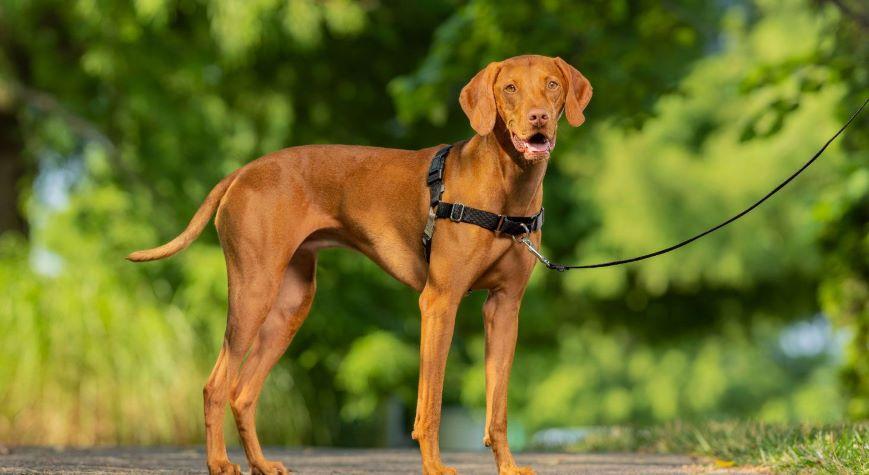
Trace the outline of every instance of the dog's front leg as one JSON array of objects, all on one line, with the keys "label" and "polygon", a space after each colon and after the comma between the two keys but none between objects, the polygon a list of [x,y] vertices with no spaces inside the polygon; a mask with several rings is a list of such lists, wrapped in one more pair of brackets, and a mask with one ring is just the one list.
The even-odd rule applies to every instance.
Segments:
[{"label": "dog's front leg", "polygon": [[453,334],[456,311],[462,295],[452,295],[448,288],[436,286],[429,282],[421,294],[420,301],[421,318],[420,371],[417,413],[412,437],[419,442],[422,457],[423,473],[427,475],[457,473],[454,468],[444,466],[441,461],[438,436],[440,424],[443,383],[447,358]]},{"label": "dog's front leg", "polygon": [[492,290],[489,295],[483,309],[486,341],[485,365],[486,369],[486,419],[484,445],[492,447],[500,475],[526,475],[535,473],[530,467],[517,467],[508,445],[507,436],[507,408],[508,386],[518,332],[518,318],[522,292],[511,292],[503,290]]}]

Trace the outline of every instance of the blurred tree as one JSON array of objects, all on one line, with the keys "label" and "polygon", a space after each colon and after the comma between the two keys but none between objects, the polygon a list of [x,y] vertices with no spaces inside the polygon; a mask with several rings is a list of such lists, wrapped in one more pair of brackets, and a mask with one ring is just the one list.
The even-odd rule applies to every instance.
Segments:
[{"label": "blurred tree", "polygon": [[[824,226],[821,241],[825,269],[820,290],[820,300],[822,307],[838,326],[846,331],[849,339],[842,374],[849,400],[848,414],[857,420],[869,418],[869,342],[869,150],[869,136],[864,133],[852,133],[843,138],[851,158],[840,166],[841,183],[829,188],[816,210],[816,217]],[[847,104],[857,104],[869,97],[869,44],[864,40],[869,26],[869,5],[863,2],[832,1],[841,10],[843,19],[835,35],[839,50],[850,52],[830,59],[829,63],[848,86]],[[866,130],[868,121],[864,114],[854,125],[856,130]],[[842,114],[848,113],[848,107],[843,107]]]},{"label": "blurred tree", "polygon": [[[228,0],[193,2],[156,1],[122,2],[81,0],[76,2],[16,1],[0,4],[0,103],[4,112],[3,137],[24,138],[24,147],[2,156],[12,169],[29,169],[35,186],[4,187],[4,192],[18,191],[2,201],[9,210],[28,209],[28,220],[38,228],[31,243],[35,265],[57,267],[65,275],[74,271],[117,272],[119,288],[105,293],[119,300],[135,301],[143,291],[180,306],[198,337],[194,350],[198,376],[191,375],[192,387],[200,385],[220,338],[221,313],[225,312],[225,276],[213,233],[206,234],[201,248],[180,259],[144,268],[115,267],[128,249],[146,246],[175,234],[207,191],[222,175],[259,155],[294,143],[349,142],[395,143],[390,121],[393,116],[384,83],[414,66],[393,58],[421,56],[431,31],[417,27],[418,20],[436,26],[449,5],[434,3],[423,9],[401,3],[388,8],[344,0],[310,0],[241,2]],[[350,318],[346,311],[323,323],[317,338],[299,339],[294,349],[307,357],[295,366],[296,380],[283,378],[301,400],[282,422],[287,424],[280,440],[331,442],[339,432],[339,400],[321,395],[318,387],[332,386],[338,363],[351,342],[397,309],[365,306],[373,318]],[[41,370],[48,379],[54,369],[73,372],[87,364],[46,359]],[[47,415],[32,427],[33,434],[49,430],[52,410],[41,401],[34,401]],[[396,291],[397,286],[378,274],[370,285]],[[45,344],[18,338],[16,347],[37,351]],[[99,437],[110,442],[127,436],[109,429]],[[367,302],[367,287],[357,287],[356,298]],[[334,282],[334,292],[357,278]],[[63,325],[85,325],[85,321],[61,319]],[[321,282],[322,293],[329,294],[328,277]],[[35,334],[31,338],[52,341],[51,336]],[[381,28],[365,28],[369,22],[380,24]],[[59,211],[70,219],[56,220]],[[359,260],[344,264],[357,268]],[[118,377],[119,391],[126,379]]]},{"label": "blurred tree", "polygon": [[[842,99],[865,91],[865,49],[856,30],[830,41],[843,21],[831,5],[808,8],[801,2],[594,1],[494,2],[356,2],[348,0],[52,1],[0,2],[0,165],[14,171],[0,181],[0,230],[31,228],[28,242],[5,233],[0,251],[0,439],[33,442],[186,442],[201,438],[199,393],[221,338],[225,308],[225,264],[212,232],[176,259],[134,268],[120,260],[127,251],[174,237],[217,179],[258,155],[296,143],[337,142],[416,148],[468,137],[471,132],[456,100],[460,87],[486,62],[525,52],[560,55],[586,73],[596,87],[586,128],[562,132],[547,184],[547,250],[559,258],[584,261],[668,243],[749,202],[811,151],[847,111]],[[866,322],[862,252],[865,161],[848,166],[840,150],[822,161],[841,168],[812,170],[829,190],[847,173],[852,193],[829,193],[832,213],[819,217],[818,186],[801,182],[804,197],[793,191],[742,227],[649,266],[564,276],[536,274],[525,303],[511,407],[534,428],[550,424],[662,420],[678,416],[756,415],[777,420],[835,417],[838,401],[819,411],[800,401],[832,400],[824,356],[798,368],[771,348],[775,324],[814,313],[822,258],[836,263],[841,272],[825,274],[824,308],[843,322]],[[263,439],[271,443],[370,444],[386,399],[397,394],[413,412],[418,331],[416,297],[362,258],[343,251],[322,252],[318,296],[311,317],[270,379],[259,410]],[[472,296],[462,309],[448,371],[446,401],[482,404],[480,296]],[[837,311],[843,290],[864,304]],[[852,369],[865,353],[858,338],[852,346]],[[820,253],[814,241],[824,235],[828,252]],[[865,150],[865,144],[850,141],[847,150]]]},{"label": "blurred tree", "polygon": [[[843,370],[846,391],[850,397],[848,412],[855,419],[869,418],[869,363],[866,356],[869,351],[869,250],[869,171],[869,162],[865,153],[854,158],[854,162],[843,165],[845,169],[843,185],[830,191],[818,208],[819,220],[826,224],[821,239],[825,256],[824,265],[826,269],[820,290],[820,299],[822,307],[838,326],[846,330],[848,339]],[[864,142],[862,150],[867,150]]]},{"label": "blurred tree", "polygon": [[[549,372],[518,370],[513,382],[528,389],[516,397],[532,427],[560,424],[578,425],[746,414],[772,420],[829,420],[840,416],[843,408],[831,378],[776,355],[776,345],[743,335],[736,325],[754,328],[763,322],[802,319],[818,312],[817,290],[823,276],[831,284],[827,307],[852,320],[865,316],[865,257],[861,252],[866,220],[851,200],[863,198],[866,168],[859,148],[838,142],[811,172],[773,200],[737,224],[686,249],[638,265],[595,271],[538,275],[526,301],[519,354]],[[575,185],[566,187],[570,202],[589,201],[602,223],[563,258],[575,262],[595,262],[613,257],[636,255],[679,240],[720,221],[754,201],[808,158],[840,125],[849,91],[855,86],[834,61],[846,47],[830,40],[842,19],[835,8],[808,9],[800,2],[759,2],[751,9],[735,6],[724,15],[718,49],[692,64],[672,93],[660,97],[641,129],[625,128],[616,121],[594,122],[591,142],[580,144],[559,138],[560,153],[553,160],[554,169]],[[845,276],[825,271],[819,242],[828,232],[841,232],[832,241]],[[856,395],[866,352],[865,335],[858,330],[850,358]],[[570,207],[562,216],[550,212],[543,244],[549,244],[554,221],[562,235],[562,221],[590,210]],[[469,371],[463,398],[480,406],[482,378]],[[838,198],[837,211],[851,209],[845,220],[833,219],[825,233],[818,214]],[[567,320],[595,320],[612,329],[607,337]],[[764,378],[740,381],[736,373],[749,369]],[[828,401],[822,412],[812,410],[816,398]],[[538,300],[546,302],[546,310],[534,306]],[[481,353],[474,362],[482,366]]]},{"label": "blurred tree", "polygon": [[[418,69],[391,82],[390,87],[398,108],[398,117],[407,125],[421,120],[433,126],[446,126],[450,136],[465,137],[468,133],[467,123],[455,99],[447,102],[443,98],[456,98],[461,87],[489,62],[526,53],[560,56],[580,69],[594,85],[594,98],[587,113],[598,120],[609,118],[631,125],[639,125],[649,116],[656,98],[673,88],[688,66],[715,44],[722,7],[714,2],[684,1],[677,4],[648,1],[603,1],[575,2],[564,0],[552,0],[541,2],[500,2],[489,0],[472,0],[461,6],[437,28],[431,48]],[[426,133],[426,128],[417,126],[416,131]]]},{"label": "blurred tree", "polygon": [[[845,100],[865,90],[864,54],[846,41],[834,41],[841,24],[854,22],[831,5],[809,8],[801,2],[764,2],[732,4],[720,17],[723,34],[698,47],[709,56],[676,71],[678,78],[653,105],[625,128],[624,103],[605,94],[634,85],[595,71],[596,48],[588,48],[575,62],[593,82],[596,94],[589,112],[591,131],[561,132],[558,153],[547,177],[547,211],[549,226],[543,242],[559,260],[589,262],[637,254],[675,242],[727,217],[761,196],[813,153],[860,101]],[[690,336],[702,342],[736,322],[803,319],[817,312],[820,274],[834,286],[847,285],[849,298],[840,292],[830,295],[826,309],[835,311],[838,302],[850,301],[851,322],[865,315],[864,259],[853,245],[838,253],[851,269],[845,279],[825,271],[819,241],[825,234],[817,214],[821,195],[842,188],[842,177],[856,170],[850,195],[862,200],[863,148],[841,142],[824,157],[823,165],[743,222],[678,253],[639,265],[608,270],[538,275],[525,303],[520,347],[545,353],[536,362],[551,369],[552,385],[540,390],[541,401],[551,401],[555,393],[566,399],[551,405],[553,417],[548,423],[563,422],[563,408],[580,406],[611,389],[598,372],[605,360],[590,364],[589,375],[564,362],[564,373],[543,348],[563,345],[550,330],[572,326],[564,317],[600,321],[605,327],[628,327],[636,340],[657,342],[666,347]],[[449,59],[463,54],[488,60],[516,53],[511,38],[534,43],[535,29],[522,22],[523,35],[508,34],[511,20],[521,18],[511,4],[500,9],[486,2],[473,2],[443,27],[432,52],[418,73],[392,83],[404,120],[426,119],[435,123],[461,113],[434,103],[444,90],[455,90],[462,85],[461,74],[450,77],[450,65],[471,63]],[[758,411],[755,415],[777,419],[835,417],[841,406],[823,415],[806,413],[797,399],[786,402],[756,386],[753,398],[731,406],[725,396],[710,399],[722,414]],[[680,395],[673,387],[696,389],[666,378],[679,378],[681,367],[665,365],[654,372],[666,379],[655,386],[669,391],[653,419],[692,415],[690,396]],[[586,408],[575,424],[651,419],[626,402],[617,416],[607,416],[603,408]],[[858,328],[849,356],[854,394],[867,394],[857,383],[866,352],[865,333]],[[794,367],[784,384],[829,391],[830,380]],[[846,231],[848,236],[865,236],[865,219],[856,211],[848,221],[830,221],[830,232]],[[481,375],[467,372],[464,399],[481,405]],[[494,21],[484,29],[459,19],[476,15]],[[727,378],[725,367],[705,369],[709,378]],[[538,387],[535,378],[514,377],[520,387]],[[753,356],[759,366],[776,360],[772,354]],[[568,19],[582,8],[566,8],[554,17]],[[860,241],[837,235],[829,247]],[[543,46],[548,53],[569,56],[552,47],[558,38]],[[614,361],[630,360],[633,349],[627,347]],[[545,414],[543,407],[527,406],[529,416]],[[631,387],[616,384],[617,400]],[[673,71],[660,67],[658,82]],[[737,381],[712,382],[736,389]],[[658,66],[661,55],[644,58]],[[545,9],[534,20],[548,21]],[[631,395],[654,396],[633,388]],[[844,161],[843,149],[857,161]],[[677,52],[690,55],[693,48],[685,47]],[[519,407],[530,402],[517,395]],[[590,136],[578,144],[575,135]],[[573,392],[571,384],[587,392]]]},{"label": "blurred tree", "polygon": [[20,136],[20,129],[17,123],[17,117],[13,113],[0,109],[0,234],[7,231],[25,232],[27,228],[26,221],[19,208],[19,202],[20,188],[24,185],[23,181],[27,174],[27,165],[23,157],[23,141]]}]

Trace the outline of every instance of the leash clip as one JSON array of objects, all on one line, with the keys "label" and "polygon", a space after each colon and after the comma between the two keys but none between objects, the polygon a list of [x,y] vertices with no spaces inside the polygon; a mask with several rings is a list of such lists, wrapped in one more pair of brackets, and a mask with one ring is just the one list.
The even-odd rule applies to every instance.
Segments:
[{"label": "leash clip", "polygon": [[[563,272],[568,269],[562,265],[553,263],[540,252],[534,245],[528,237],[527,231],[525,234],[520,235],[521,237],[512,236],[514,241],[522,244],[543,264],[548,268],[559,272]],[[524,224],[526,231],[529,229]]]}]

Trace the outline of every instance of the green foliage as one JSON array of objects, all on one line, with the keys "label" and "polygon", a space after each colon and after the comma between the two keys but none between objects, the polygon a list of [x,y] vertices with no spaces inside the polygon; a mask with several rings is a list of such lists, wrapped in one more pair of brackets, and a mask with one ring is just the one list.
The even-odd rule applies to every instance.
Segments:
[{"label": "green foliage", "polygon": [[[573,260],[598,261],[614,255],[637,255],[680,240],[721,221],[756,200],[805,161],[841,123],[836,110],[846,87],[834,79],[833,69],[816,61],[830,54],[831,43],[823,35],[835,22],[835,10],[809,11],[784,2],[761,6],[761,19],[748,28],[739,9],[731,11],[724,17],[723,50],[696,62],[673,94],[661,97],[641,130],[627,130],[607,124],[596,125],[595,138],[598,144],[565,157],[556,165],[585,185],[578,195],[590,187],[602,221],[600,228],[576,250]],[[568,289],[579,293],[594,292],[607,298],[625,293],[629,278],[635,278],[634,285],[653,296],[662,295],[670,287],[687,288],[702,284],[740,289],[778,280],[785,274],[813,275],[820,265],[816,244],[820,228],[812,213],[820,191],[840,185],[834,171],[844,160],[838,146],[825,153],[822,164],[812,170],[812,177],[800,181],[729,229],[705,238],[702,245],[692,246],[635,267],[616,267],[599,272],[573,273],[564,280]],[[783,284],[773,284],[788,293]]]},{"label": "green foliage", "polygon": [[[586,127],[562,131],[547,179],[545,249],[559,260],[586,262],[647,251],[683,238],[751,203],[814,151],[866,92],[866,45],[853,21],[832,6],[801,2],[567,2],[357,2],[346,0],[75,1],[40,1],[0,3],[0,113],[13,113],[26,146],[19,155],[36,173],[21,184],[20,203],[32,227],[27,240],[6,233],[0,241],[0,440],[17,443],[175,443],[201,440],[201,389],[221,341],[226,312],[225,266],[213,230],[172,260],[133,267],[121,259],[128,251],[153,245],[178,233],[214,182],[259,154],[301,143],[336,142],[416,148],[467,137],[471,132],[456,100],[460,87],[486,62],[527,52],[561,56],[581,69],[596,87]],[[530,428],[748,416],[778,422],[864,417],[869,409],[867,270],[867,147],[863,120],[802,179],[744,221],[673,255],[626,268],[559,275],[536,272],[525,299],[511,391],[511,414]],[[401,400],[412,421],[419,326],[416,296],[360,256],[338,250],[321,252],[317,296],[310,317],[268,380],[257,415],[264,443],[357,445],[373,443],[386,401]],[[479,313],[482,296],[474,295],[461,308],[446,383],[445,403],[484,407],[483,339]],[[777,351],[776,336],[782,325],[814,315],[821,308],[850,338],[843,362],[825,355],[796,360]],[[846,393],[841,392],[833,371],[842,362]]]},{"label": "green foliage", "polygon": [[[784,362],[771,327],[748,335],[735,326],[721,334],[670,342],[664,349],[636,340],[625,331],[604,333],[591,325],[560,333],[556,351],[521,350],[522,359],[513,380],[521,390],[514,390],[512,394],[524,413],[524,421],[533,429],[562,426],[588,426],[631,423],[654,423],[677,419],[698,420],[708,418],[741,416],[776,422],[814,421],[827,422],[838,420],[843,412],[844,400],[838,393],[830,364],[819,360],[807,369],[803,366]],[[483,367],[480,359],[476,372]]]},{"label": "green foliage", "polygon": [[[849,160],[839,166],[840,185],[827,190],[815,211],[816,219],[824,226],[820,239],[825,269],[820,288],[820,302],[823,309],[837,325],[846,330],[849,336],[846,353],[846,360],[842,370],[844,385],[849,397],[848,413],[854,419],[866,419],[869,415],[869,360],[865,357],[869,346],[869,151],[869,136],[858,133],[845,137],[845,143],[852,152]],[[840,57],[838,61],[842,76],[850,79],[849,102],[858,102],[866,99],[869,81],[869,72],[866,67],[869,47],[864,39],[865,31],[850,21],[837,31],[838,42],[851,48],[853,54]],[[855,124],[865,130],[865,116]]]},{"label": "green foliage", "polygon": [[[54,248],[62,251],[64,271],[44,273],[34,271],[32,261],[45,255],[37,248],[28,253],[27,246],[11,234],[5,234],[0,241],[0,363],[0,432],[5,440],[18,443],[87,445],[109,441],[125,441],[133,443],[159,443],[193,441],[201,438],[197,413],[190,410],[200,403],[202,370],[194,353],[197,336],[192,324],[178,308],[159,301],[142,277],[121,272],[122,262],[104,257],[117,254],[101,236],[119,237],[114,232],[131,233],[136,229],[127,222],[122,230],[100,225],[101,232],[69,224],[70,214],[60,214],[42,232],[64,231],[62,236],[52,235]],[[116,190],[105,189],[85,195],[89,209],[105,211],[108,216],[124,212],[130,201]]]},{"label": "green foliage", "polygon": [[869,346],[869,161],[869,155],[865,154],[845,166],[844,185],[830,191],[824,200],[819,219],[825,225],[821,239],[824,246],[826,258],[824,263],[828,271],[820,286],[820,302],[826,313],[840,326],[850,332],[843,373],[846,389],[850,397],[848,412],[854,418],[869,418],[869,362],[865,356]]},{"label": "green foliage", "polygon": [[489,62],[521,54],[533,53],[561,57],[582,70],[595,87],[595,97],[587,113],[591,117],[616,116],[624,120],[627,115],[638,120],[646,116],[655,96],[672,86],[692,60],[698,58],[716,30],[718,7],[708,2],[684,2],[676,9],[654,1],[600,1],[578,2],[566,0],[503,2],[488,0],[472,0],[454,11],[436,30],[431,48],[421,64],[413,73],[399,77],[389,84],[396,102],[399,119],[410,124],[421,119],[437,126],[448,126],[462,136],[467,134],[466,121],[457,106],[458,89],[474,74]]},{"label": "green foliage", "polygon": [[869,427],[865,424],[842,424],[822,426],[804,425],[793,426],[752,422],[737,422],[730,421],[699,424],[672,423],[648,428],[614,428],[594,433],[573,448],[579,451],[637,451],[667,453],[685,453],[714,457],[717,468],[726,468],[734,464],[759,466],[780,473],[832,473],[843,474],[866,473],[869,469]]},{"label": "green foliage", "polygon": [[406,343],[399,340],[390,333],[379,331],[362,337],[353,342],[337,373],[337,382],[339,387],[348,392],[349,400],[343,411],[344,415],[351,419],[370,417],[381,402],[374,398],[379,394],[404,393],[406,403],[414,400],[412,389],[419,353]]}]

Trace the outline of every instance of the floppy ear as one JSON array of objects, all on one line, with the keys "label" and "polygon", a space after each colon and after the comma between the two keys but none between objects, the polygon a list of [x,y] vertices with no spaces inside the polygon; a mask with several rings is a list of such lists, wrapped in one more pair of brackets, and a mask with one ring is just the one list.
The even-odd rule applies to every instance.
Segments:
[{"label": "floppy ear", "polygon": [[464,86],[460,94],[459,101],[462,109],[468,118],[472,127],[479,135],[483,136],[492,132],[496,119],[497,113],[493,87],[500,63],[492,62],[472,78],[469,83]]},{"label": "floppy ear", "polygon": [[571,126],[576,127],[582,124],[586,120],[583,112],[590,101],[592,96],[592,88],[590,82],[575,68],[559,57],[555,57],[556,64],[561,71],[567,83],[564,110],[568,121]]}]

